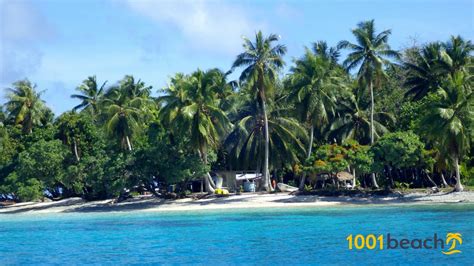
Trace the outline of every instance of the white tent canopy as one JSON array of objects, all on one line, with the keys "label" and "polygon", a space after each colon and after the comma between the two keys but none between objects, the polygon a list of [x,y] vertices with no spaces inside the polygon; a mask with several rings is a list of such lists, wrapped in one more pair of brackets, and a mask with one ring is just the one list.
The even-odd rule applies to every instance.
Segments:
[{"label": "white tent canopy", "polygon": [[251,173],[241,172],[237,172],[236,175],[236,180],[247,180],[258,179],[262,177],[263,176],[262,173],[254,173],[256,172]]}]

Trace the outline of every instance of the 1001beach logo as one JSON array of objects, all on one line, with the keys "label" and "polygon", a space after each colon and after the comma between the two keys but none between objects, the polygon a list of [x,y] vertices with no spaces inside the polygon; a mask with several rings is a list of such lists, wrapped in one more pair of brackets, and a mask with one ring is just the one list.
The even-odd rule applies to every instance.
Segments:
[{"label": "1001beach logo", "polygon": [[365,249],[372,250],[378,249],[379,250],[402,249],[412,249],[416,250],[421,249],[426,249],[441,250],[442,254],[449,255],[463,253],[458,248],[462,243],[462,235],[459,233],[454,233],[448,232],[445,238],[441,238],[436,233],[431,237],[407,239],[409,238],[397,238],[389,233],[385,235],[381,234],[377,236],[373,234],[366,235],[358,234],[354,236],[351,234],[346,238],[349,250],[361,250]]}]

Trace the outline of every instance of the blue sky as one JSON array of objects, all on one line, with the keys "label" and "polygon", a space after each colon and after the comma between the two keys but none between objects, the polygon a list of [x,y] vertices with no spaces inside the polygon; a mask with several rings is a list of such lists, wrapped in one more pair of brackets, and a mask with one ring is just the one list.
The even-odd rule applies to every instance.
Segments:
[{"label": "blue sky", "polygon": [[251,36],[260,28],[265,34],[276,33],[281,35],[281,42],[288,46],[287,65],[291,65],[291,60],[303,53],[303,48],[318,40],[326,40],[331,46],[344,39],[354,41],[350,31],[360,21],[374,19],[378,30],[393,29],[389,42],[393,48],[398,49],[412,45],[414,41],[419,44],[437,40],[447,40],[449,36],[458,34],[470,40],[474,38],[474,1],[440,0],[398,0],[386,1],[382,0],[284,1],[242,0],[226,1],[173,0],[168,1],[124,0],[0,0],[0,86],[2,90],[0,101],[4,101],[5,92],[3,88],[11,86],[12,82],[26,77],[37,84],[39,90],[44,90],[43,98],[56,114],[71,109],[77,102],[69,97],[87,76],[96,75],[99,81],[108,80],[109,84],[113,84],[127,74],[131,74],[153,86],[155,91],[165,86],[169,77],[178,72],[188,73],[198,68],[205,69],[217,67],[228,71],[236,55],[241,51],[242,36]]}]

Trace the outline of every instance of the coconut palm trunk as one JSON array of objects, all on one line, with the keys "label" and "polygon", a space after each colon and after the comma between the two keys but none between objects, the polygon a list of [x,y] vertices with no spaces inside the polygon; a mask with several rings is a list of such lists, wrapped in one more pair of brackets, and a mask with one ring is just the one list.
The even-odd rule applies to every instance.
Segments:
[{"label": "coconut palm trunk", "polygon": [[126,141],[127,147],[129,151],[132,151],[132,148],[131,143],[129,137],[130,136],[126,136]]},{"label": "coconut palm trunk", "polygon": [[80,161],[80,158],[78,152],[77,144],[76,140],[73,141],[74,149],[74,153],[75,157],[78,162]]},{"label": "coconut palm trunk", "polygon": [[352,188],[354,189],[356,186],[356,171],[354,166],[352,169],[353,180],[352,181]]},{"label": "coconut palm trunk", "polygon": [[[371,100],[371,105],[370,124],[370,137],[371,145],[373,145],[374,141],[374,97],[372,80],[370,80],[369,83],[369,88]],[[372,183],[375,188],[379,188],[378,184],[377,184],[375,172],[371,174]]]},{"label": "coconut palm trunk", "polygon": [[464,189],[461,183],[460,174],[459,160],[457,154],[454,159],[455,175],[456,181],[455,190],[456,192],[460,192]]},{"label": "coconut palm trunk", "polygon": [[371,104],[370,121],[370,139],[372,145],[374,142],[374,105],[374,97],[372,81],[370,81],[369,84],[369,88],[371,100]]},{"label": "coconut palm trunk", "polygon": [[428,180],[433,186],[437,188],[438,186],[434,181],[429,174],[425,172],[425,174]]},{"label": "coconut palm trunk", "polygon": [[449,186],[447,182],[446,181],[445,177],[444,176],[443,170],[440,170],[440,174],[443,185],[443,187],[447,187]]},{"label": "coconut palm trunk", "polygon": [[[206,190],[209,194],[213,194],[215,192],[214,185],[215,187],[214,182],[213,182],[209,172],[207,172],[204,177],[205,184]],[[199,152],[204,163],[206,166],[208,163],[207,152],[200,150],[200,152]]]},{"label": "coconut palm trunk", "polygon": [[211,183],[211,179],[212,180],[210,175],[211,174],[207,173],[206,174],[204,177],[205,184],[206,190],[209,194],[213,194],[215,191],[216,190],[212,187]]},{"label": "coconut palm trunk", "polygon": [[[310,134],[310,138],[309,145],[307,153],[307,159],[309,159],[311,155],[312,151],[312,147],[314,139],[314,127],[315,126],[311,125]],[[306,175],[303,171],[302,177],[300,181],[299,188],[299,190],[303,190],[304,188],[306,176]]]},{"label": "coconut palm trunk", "polygon": [[310,134],[310,138],[308,150],[307,154],[307,158],[309,158],[311,156],[313,143],[314,139],[314,127],[315,126],[311,125]]},{"label": "coconut palm trunk", "polygon": [[24,126],[24,130],[26,127],[26,132],[27,134],[31,134],[32,133],[33,123],[31,116],[30,118],[29,116],[26,120],[26,126]]},{"label": "coconut palm trunk", "polygon": [[269,138],[268,119],[266,109],[266,104],[264,99],[262,99],[262,106],[264,118],[264,122],[265,140],[265,152],[263,175],[264,176],[263,183],[263,188],[268,192],[272,191],[272,188],[270,184],[269,167]]}]

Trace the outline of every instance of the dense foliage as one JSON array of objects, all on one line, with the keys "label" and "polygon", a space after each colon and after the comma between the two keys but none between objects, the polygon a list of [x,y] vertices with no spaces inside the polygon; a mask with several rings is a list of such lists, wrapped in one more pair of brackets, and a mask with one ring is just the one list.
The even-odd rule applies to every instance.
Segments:
[{"label": "dense foliage", "polygon": [[[244,40],[242,53],[237,56],[230,71],[226,72],[217,69],[197,70],[190,74],[176,73],[167,87],[157,90],[130,75],[112,85],[93,76],[86,78],[72,97],[80,101],[71,110],[55,117],[41,97],[41,92],[27,79],[15,82],[7,91],[7,102],[0,109],[0,198],[19,201],[78,196],[88,199],[101,199],[122,196],[130,191],[151,193],[160,196],[172,184],[175,190],[184,195],[194,181],[202,182],[200,187],[211,193],[215,188],[212,171],[221,169],[251,170],[263,173],[260,189],[272,191],[271,179],[281,180],[276,174],[282,173],[295,184],[300,181],[300,188],[313,188],[325,185],[393,188],[402,183],[410,187],[453,186],[458,192],[464,188],[461,184],[474,185],[473,121],[474,117],[473,74],[473,43],[458,36],[443,42],[436,42],[397,51],[389,47],[390,29],[377,33],[374,21],[361,22],[352,32],[356,42],[342,41],[335,47],[330,47],[323,41],[316,42],[294,61],[288,74],[283,73],[285,48],[276,34],[266,36],[259,32],[251,39]],[[343,171],[352,174],[352,179],[342,182],[336,178]],[[229,73],[241,70],[239,81],[229,80]],[[349,52],[346,58],[340,58],[342,48]],[[159,97],[151,96],[158,91]]]}]

